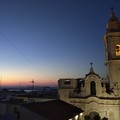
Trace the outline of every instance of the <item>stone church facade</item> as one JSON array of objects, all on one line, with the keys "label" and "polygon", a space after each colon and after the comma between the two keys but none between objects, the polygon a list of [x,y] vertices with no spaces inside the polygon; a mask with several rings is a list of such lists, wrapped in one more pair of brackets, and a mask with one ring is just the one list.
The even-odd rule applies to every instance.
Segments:
[{"label": "stone church facade", "polygon": [[84,111],[83,115],[75,119],[78,120],[95,120],[95,116],[99,116],[101,120],[120,120],[120,21],[116,16],[112,8],[110,18],[108,22],[106,32],[104,36],[104,40],[106,59],[106,70],[107,76],[106,74],[106,79],[102,80],[104,79],[98,75],[94,70],[91,62],[91,65],[90,70],[88,74],[86,74],[84,78],[63,78],[58,80],[58,90],[60,97],[60,99],[65,101],[78,107],[79,107],[84,110]]}]

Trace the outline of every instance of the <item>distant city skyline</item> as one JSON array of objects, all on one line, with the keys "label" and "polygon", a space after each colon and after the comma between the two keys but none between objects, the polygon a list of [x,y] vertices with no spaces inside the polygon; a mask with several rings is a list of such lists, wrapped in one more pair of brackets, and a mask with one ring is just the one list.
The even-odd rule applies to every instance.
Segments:
[{"label": "distant city skyline", "polygon": [[1,76],[0,82],[2,86],[7,85],[13,85],[17,86],[21,85],[31,85],[31,81],[34,80],[36,85],[45,86],[53,86],[57,84],[59,78],[74,78],[83,77],[89,72],[90,64],[92,61],[94,70],[98,74],[102,77],[106,77],[105,66],[105,52],[104,48],[103,37],[106,31],[107,23],[110,17],[111,12],[110,8],[113,7],[115,11],[116,16],[120,18],[120,5],[119,0],[99,0],[101,1],[93,0],[44,0],[1,0],[0,3],[0,78]]}]

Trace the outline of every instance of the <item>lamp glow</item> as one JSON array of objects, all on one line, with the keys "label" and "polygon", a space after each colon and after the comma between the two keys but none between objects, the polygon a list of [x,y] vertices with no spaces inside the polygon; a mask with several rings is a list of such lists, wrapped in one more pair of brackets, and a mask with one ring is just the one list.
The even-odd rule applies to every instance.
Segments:
[{"label": "lamp glow", "polygon": [[79,119],[78,118],[78,115],[76,115],[75,118],[75,120]]},{"label": "lamp glow", "polygon": [[80,113],[80,116],[84,115],[82,114],[84,113]]}]

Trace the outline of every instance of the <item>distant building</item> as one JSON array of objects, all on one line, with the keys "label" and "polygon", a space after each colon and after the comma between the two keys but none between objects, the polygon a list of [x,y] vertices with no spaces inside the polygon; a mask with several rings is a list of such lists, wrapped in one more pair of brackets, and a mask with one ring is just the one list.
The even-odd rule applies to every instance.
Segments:
[{"label": "distant building", "polygon": [[108,22],[107,26],[107,30],[104,36],[104,40],[106,59],[106,65],[107,75],[106,79],[103,80],[97,73],[95,73],[91,62],[91,66],[90,71],[84,78],[67,78],[59,79],[58,83],[59,89],[58,91],[60,96],[60,99],[72,104],[83,109],[84,111],[82,120],[94,120],[97,116],[104,120],[108,118],[108,120],[119,120],[120,118],[120,21],[116,16],[112,8],[111,12],[111,16]]}]

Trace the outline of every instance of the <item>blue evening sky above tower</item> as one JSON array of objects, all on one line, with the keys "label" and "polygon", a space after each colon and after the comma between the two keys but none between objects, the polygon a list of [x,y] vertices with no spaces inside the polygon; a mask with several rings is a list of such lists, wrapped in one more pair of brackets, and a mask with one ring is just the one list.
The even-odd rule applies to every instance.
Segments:
[{"label": "blue evening sky above tower", "polygon": [[0,3],[0,76],[2,76],[2,84],[15,85],[21,84],[22,85],[27,85],[34,78],[36,85],[52,85],[57,84],[57,81],[59,78],[72,77],[72,78],[83,77],[89,72],[90,64],[88,63],[93,62],[93,67],[96,73],[98,73],[101,77],[105,77],[105,65],[104,67],[105,59],[105,53],[104,48],[103,37],[106,31],[106,26],[108,21],[110,17],[110,7],[113,6],[115,10],[116,16],[120,17],[120,0],[1,0]]}]

